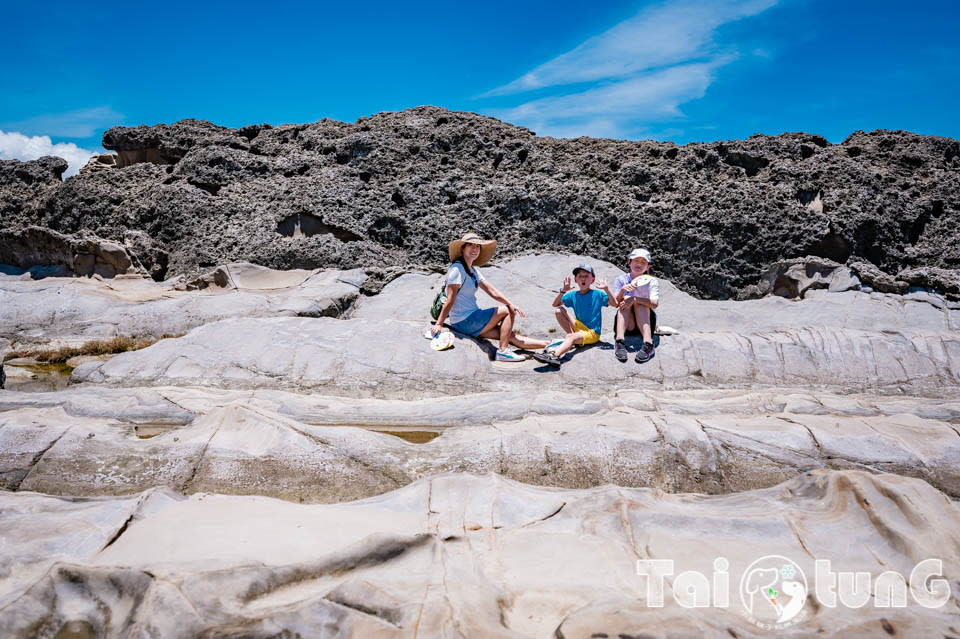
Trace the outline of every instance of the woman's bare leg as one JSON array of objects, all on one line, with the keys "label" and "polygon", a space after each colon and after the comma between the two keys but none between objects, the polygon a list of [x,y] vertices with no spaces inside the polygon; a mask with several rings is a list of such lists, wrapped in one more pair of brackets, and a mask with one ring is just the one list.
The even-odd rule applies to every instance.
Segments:
[{"label": "woman's bare leg", "polygon": [[511,343],[522,349],[534,349],[543,348],[549,343],[544,340],[539,340],[521,336],[512,331],[513,319],[506,306],[499,306],[484,330],[477,336],[489,339],[498,339],[500,346],[499,350],[503,351]]},{"label": "woman's bare leg", "polygon": [[510,338],[510,342],[519,348],[529,350],[540,349],[546,347],[549,342],[545,340],[540,340],[518,335],[514,332]]},{"label": "woman's bare leg", "polygon": [[[499,350],[504,350],[509,342],[509,336],[512,331],[513,318],[505,305],[496,307],[495,313],[483,330],[477,336],[489,339],[496,339],[500,342],[500,346]],[[504,333],[504,324],[510,324],[505,335]]]},{"label": "woman's bare leg", "polygon": [[498,306],[490,320],[477,335],[477,337],[485,337],[488,339],[500,339],[500,331],[497,327],[497,325],[510,315],[506,306]]},{"label": "woman's bare leg", "polygon": [[513,310],[508,309],[508,313],[500,325],[499,350],[501,351],[505,351],[513,336],[513,327],[515,319],[515,314]]}]

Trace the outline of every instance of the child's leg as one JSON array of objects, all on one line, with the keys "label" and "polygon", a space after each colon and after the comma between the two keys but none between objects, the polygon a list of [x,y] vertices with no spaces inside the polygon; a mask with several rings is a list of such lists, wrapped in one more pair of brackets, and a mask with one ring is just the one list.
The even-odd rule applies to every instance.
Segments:
[{"label": "child's leg", "polygon": [[634,307],[634,313],[636,321],[636,325],[640,327],[644,342],[653,342],[650,320],[650,309],[647,307],[637,303]]},{"label": "child's leg", "polygon": [[554,352],[558,358],[562,357],[577,344],[583,343],[583,337],[581,332],[577,331],[568,333],[564,341]]},{"label": "child's leg", "polygon": [[616,334],[616,340],[624,340],[625,338],[626,331],[635,329],[637,325],[635,315],[637,306],[632,303],[626,310],[618,309],[618,318]]},{"label": "child's leg", "polygon": [[564,331],[566,335],[575,331],[574,326],[574,321],[569,310],[563,306],[555,308],[555,316],[560,326]]}]

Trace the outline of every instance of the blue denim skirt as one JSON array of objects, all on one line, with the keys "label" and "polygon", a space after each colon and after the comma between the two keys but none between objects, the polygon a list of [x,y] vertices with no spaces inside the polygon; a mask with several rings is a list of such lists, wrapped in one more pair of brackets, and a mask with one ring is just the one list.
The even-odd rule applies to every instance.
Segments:
[{"label": "blue denim skirt", "polygon": [[496,308],[492,307],[491,308],[479,309],[470,314],[467,318],[458,322],[450,324],[450,327],[456,331],[471,336],[478,336],[488,324],[496,312]]}]

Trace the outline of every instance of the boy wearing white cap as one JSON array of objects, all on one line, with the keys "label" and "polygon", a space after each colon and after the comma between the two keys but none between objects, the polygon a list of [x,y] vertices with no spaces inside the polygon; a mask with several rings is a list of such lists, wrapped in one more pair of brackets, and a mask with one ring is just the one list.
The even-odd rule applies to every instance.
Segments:
[{"label": "boy wearing white cap", "polygon": [[622,275],[615,280],[612,286],[612,291],[619,306],[616,333],[615,355],[619,361],[626,362],[628,355],[625,340],[626,331],[636,329],[641,331],[643,338],[643,345],[636,355],[635,362],[645,363],[653,357],[655,352],[652,335],[651,318],[652,310],[657,308],[659,303],[659,280],[647,274],[652,260],[650,252],[644,248],[639,248],[632,251],[628,258],[629,272]]}]

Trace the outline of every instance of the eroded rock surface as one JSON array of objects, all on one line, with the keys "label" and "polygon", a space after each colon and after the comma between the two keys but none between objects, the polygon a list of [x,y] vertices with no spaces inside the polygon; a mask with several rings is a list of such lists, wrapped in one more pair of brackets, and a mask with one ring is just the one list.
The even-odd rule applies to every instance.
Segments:
[{"label": "eroded rock surface", "polygon": [[[177,340],[166,340],[145,350],[120,355],[106,363],[86,365],[76,370],[74,380],[116,385],[207,385],[224,388],[278,387],[363,396],[412,398],[485,390],[572,390],[603,395],[622,388],[696,388],[800,385],[856,391],[877,390],[937,395],[954,393],[960,381],[960,312],[953,303],[925,292],[904,297],[855,291],[833,293],[826,290],[808,291],[806,299],[797,302],[775,297],[742,302],[698,300],[663,282],[659,321],[681,332],[660,338],[656,357],[644,366],[619,363],[612,354],[614,308],[604,310],[604,330],[600,344],[574,352],[559,371],[531,361],[522,364],[491,362],[493,343],[459,336],[454,349],[440,353],[430,350],[422,332],[430,325],[427,311],[442,277],[410,273],[390,283],[378,296],[360,298],[347,319],[278,317],[232,319],[205,325]],[[578,256],[524,256],[484,270],[491,282],[528,313],[518,326],[523,333],[546,339],[558,335],[551,301],[571,267],[586,259]],[[609,263],[592,261],[600,278],[614,279],[621,272]]]},{"label": "eroded rock surface", "polygon": [[[5,537],[6,571],[0,580],[0,624],[12,638],[52,635],[65,628],[82,628],[97,637],[141,635],[170,637],[315,634],[318,628],[341,637],[473,636],[477,637],[716,636],[768,636],[745,618],[737,584],[752,562],[766,555],[785,556],[813,593],[819,585],[812,558],[831,560],[831,570],[867,572],[872,582],[887,570],[908,578],[920,560],[939,558],[943,580],[925,584],[941,596],[941,606],[926,609],[907,596],[904,607],[846,606],[828,607],[809,596],[785,636],[950,636],[958,618],[955,584],[960,566],[960,513],[952,502],[924,482],[890,475],[813,471],[769,489],[719,497],[666,494],[656,490],[607,487],[579,491],[535,488],[492,476],[448,475],[429,478],[374,499],[339,505],[299,505],[262,498],[199,494],[186,499],[157,490],[121,499],[63,499],[28,493],[0,493],[9,532]],[[730,598],[729,607],[682,608],[673,597],[677,574],[693,569],[711,578],[717,557],[726,558]],[[656,606],[637,567],[637,560],[673,559],[673,572],[665,581],[664,606]],[[755,617],[772,613],[757,607]]]},{"label": "eroded rock surface", "polygon": [[0,277],[0,335],[23,342],[68,338],[93,338],[113,336],[158,336],[183,333],[203,324],[230,317],[295,316],[313,317],[342,315],[353,304],[366,277],[362,270],[342,271],[276,271],[250,264],[231,264],[219,268],[222,279],[211,276],[202,287],[179,280],[157,283],[144,279],[120,279],[108,281],[67,278],[45,278],[36,282],[28,278]]},{"label": "eroded rock surface", "polygon": [[[75,495],[125,494],[164,485],[184,493],[205,492],[266,495],[295,501],[334,502],[377,495],[426,477],[445,472],[496,473],[531,484],[583,488],[607,484],[654,487],[671,492],[733,492],[771,486],[810,469],[866,469],[923,478],[949,495],[960,497],[960,401],[916,398],[882,399],[870,396],[841,396],[784,389],[777,393],[722,391],[670,392],[629,391],[586,399],[559,392],[499,392],[415,401],[346,399],[263,390],[244,392],[173,388],[142,390],[80,388],[58,393],[9,393],[0,403],[0,481],[5,489]],[[401,438],[412,430],[434,436],[425,444],[412,444]]]},{"label": "eroded rock surface", "polygon": [[[0,355],[8,342],[67,342],[96,336],[190,332],[139,351],[78,363],[71,385],[57,392],[0,391],[0,627],[9,637],[304,636],[386,637],[763,636],[735,607],[685,609],[674,602],[670,578],[665,608],[651,606],[636,560],[674,558],[674,573],[695,568],[711,575],[716,557],[728,558],[734,607],[741,572],[760,555],[784,555],[813,577],[813,559],[831,559],[836,570],[909,573],[918,562],[936,557],[949,591],[942,607],[830,607],[809,599],[803,616],[782,634],[950,636],[960,624],[956,595],[960,530],[954,498],[960,497],[959,311],[956,302],[920,289],[899,294],[818,288],[823,278],[793,269],[794,282],[807,282],[802,301],[775,297],[740,302],[698,300],[663,280],[657,357],[645,365],[617,362],[611,352],[612,309],[605,311],[602,344],[575,352],[561,368],[490,362],[491,343],[459,337],[451,351],[433,352],[422,335],[441,275],[409,272],[378,290],[394,271],[277,271],[249,264],[230,264],[176,280],[0,277]],[[574,255],[525,255],[485,269],[488,279],[528,312],[520,329],[543,338],[557,336],[551,298],[574,265],[587,260],[608,280],[620,274],[616,265]]]},{"label": "eroded rock surface", "polygon": [[619,362],[613,357],[611,341],[574,353],[559,371],[533,361],[514,363],[491,362],[494,346],[468,338],[458,338],[453,349],[437,354],[422,337],[426,324],[393,320],[289,318],[231,319],[201,326],[181,338],[165,340],[140,351],[123,353],[106,362],[85,364],[74,371],[73,381],[116,385],[202,385],[224,388],[276,387],[370,397],[397,397],[408,399],[477,390],[571,390],[600,393],[626,388],[684,388],[806,385],[850,391],[880,390],[934,395],[955,390],[960,382],[960,338],[944,334],[907,333],[893,334],[826,327],[766,331],[747,334],[728,332],[687,332],[662,338],[655,358],[645,365]]},{"label": "eroded rock surface", "polygon": [[547,250],[588,254],[619,263],[633,245],[652,248],[659,272],[688,292],[712,298],[735,298],[776,261],[813,255],[842,263],[853,257],[891,275],[910,268],[932,267],[954,271],[960,267],[960,142],[899,131],[857,132],[836,146],[817,135],[798,133],[678,146],[671,143],[539,138],[529,130],[473,114],[422,106],[398,113],[381,113],[352,124],[325,120],[311,124],[226,128],[191,119],[168,125],[111,128],[104,136],[104,147],[118,152],[117,168],[80,174],[47,193],[11,185],[0,198],[13,202],[9,225],[41,224],[68,234],[86,228],[117,242],[130,230],[144,232],[170,254],[172,274],[229,262],[248,261],[276,268],[403,266],[442,267],[449,239],[471,229],[500,240],[501,256]]},{"label": "eroded rock surface", "polygon": [[146,276],[147,272],[135,255],[130,252],[126,246],[87,234],[69,236],[41,227],[32,226],[16,231],[0,230],[0,264],[11,266],[27,271],[34,277],[38,276],[36,267],[49,270],[50,274],[69,276],[97,276],[111,278],[121,275],[135,275]]}]

